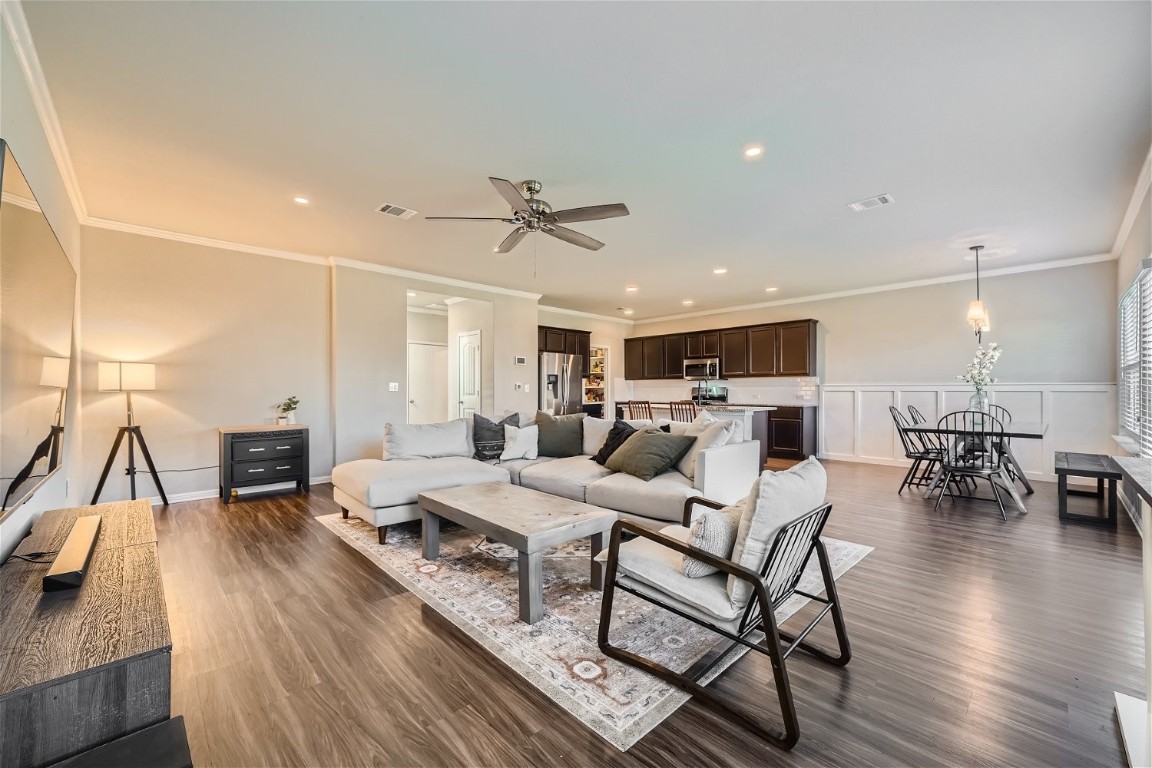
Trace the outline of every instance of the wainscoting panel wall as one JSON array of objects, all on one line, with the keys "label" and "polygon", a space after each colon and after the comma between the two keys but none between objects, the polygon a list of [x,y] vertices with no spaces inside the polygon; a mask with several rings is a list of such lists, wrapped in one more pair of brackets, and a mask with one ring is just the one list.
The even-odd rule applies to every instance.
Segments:
[{"label": "wainscoting panel wall", "polygon": [[[821,458],[872,463],[906,465],[901,444],[888,410],[890,404],[907,414],[907,405],[914,405],[933,423],[946,413],[967,408],[972,389],[961,384],[830,384],[821,388],[820,453]],[[1116,388],[1114,384],[1051,384],[998,384],[990,390],[990,401],[1008,409],[1016,420],[1048,423],[1048,431],[1043,440],[1013,440],[1013,450],[1029,477],[1037,480],[1054,481],[1054,454],[1057,450],[1097,453],[1115,453],[1116,446],[1111,436],[1116,433]]]}]

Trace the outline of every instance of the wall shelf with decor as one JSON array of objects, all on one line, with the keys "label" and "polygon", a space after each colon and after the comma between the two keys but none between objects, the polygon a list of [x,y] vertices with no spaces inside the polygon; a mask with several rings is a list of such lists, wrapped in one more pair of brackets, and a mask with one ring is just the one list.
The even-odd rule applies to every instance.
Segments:
[{"label": "wall shelf with decor", "polygon": [[608,348],[600,346],[591,346],[589,352],[588,373],[583,379],[583,399],[584,411],[594,416],[602,416],[607,403],[608,383]]}]

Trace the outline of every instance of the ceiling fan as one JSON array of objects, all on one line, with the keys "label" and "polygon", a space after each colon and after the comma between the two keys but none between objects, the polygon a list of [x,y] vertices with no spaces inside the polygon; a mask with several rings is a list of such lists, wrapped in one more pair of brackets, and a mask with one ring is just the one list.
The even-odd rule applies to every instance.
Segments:
[{"label": "ceiling fan", "polygon": [[427,216],[427,220],[483,221],[493,220],[513,224],[517,227],[493,250],[497,253],[509,253],[528,233],[541,232],[586,249],[597,250],[603,247],[605,243],[561,225],[574,222],[589,221],[629,215],[629,210],[623,203],[592,206],[553,211],[549,203],[535,197],[542,189],[541,182],[534,180],[528,180],[521,183],[519,189],[508,180],[492,177],[488,177],[496,190],[512,208],[512,217],[447,217]]}]

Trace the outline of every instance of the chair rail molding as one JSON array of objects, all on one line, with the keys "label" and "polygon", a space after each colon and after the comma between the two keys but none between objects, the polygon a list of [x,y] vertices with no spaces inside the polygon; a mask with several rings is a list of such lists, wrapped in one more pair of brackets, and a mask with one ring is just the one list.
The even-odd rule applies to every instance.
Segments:
[{"label": "chair rail molding", "polygon": [[[967,409],[972,388],[959,382],[946,383],[910,383],[826,384],[820,388],[819,458],[896,466],[909,465],[887,408],[891,405],[905,411],[908,405],[914,405],[933,423],[948,412]],[[1007,408],[1018,420],[1048,424],[1046,436],[1039,440],[1014,439],[1013,450],[1030,479],[1055,482],[1054,455],[1057,450],[1107,454],[1116,451],[1113,436],[1117,430],[1117,390],[1115,382],[1080,383],[1000,383],[989,389],[990,402]]]}]

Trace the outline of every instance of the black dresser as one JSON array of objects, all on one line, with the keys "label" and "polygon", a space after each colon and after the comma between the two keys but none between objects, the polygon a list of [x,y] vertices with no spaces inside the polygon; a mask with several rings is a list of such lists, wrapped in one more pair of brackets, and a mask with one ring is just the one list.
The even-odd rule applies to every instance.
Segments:
[{"label": "black dresser", "polygon": [[298,491],[309,492],[309,433],[307,425],[261,425],[256,426],[224,427],[219,429],[220,449],[220,496],[227,503],[231,501],[235,489],[295,481]]}]

